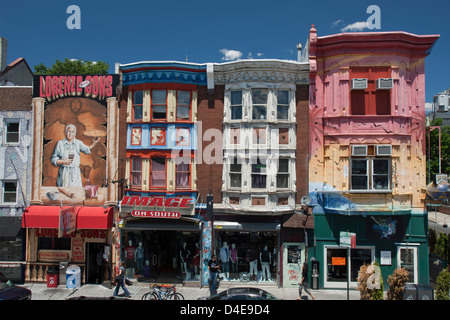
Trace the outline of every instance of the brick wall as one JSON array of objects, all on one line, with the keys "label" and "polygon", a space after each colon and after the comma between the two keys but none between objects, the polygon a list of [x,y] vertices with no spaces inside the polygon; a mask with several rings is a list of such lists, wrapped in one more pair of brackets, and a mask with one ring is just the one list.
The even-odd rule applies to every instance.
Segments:
[{"label": "brick wall", "polygon": [[[211,191],[214,199],[214,203],[222,203],[221,193],[223,164],[215,163],[211,166],[205,163],[203,157],[203,153],[208,146],[213,141],[201,141],[205,132],[209,129],[214,128],[220,130],[222,133],[222,126],[224,106],[224,86],[217,86],[216,84],[214,91],[214,103],[208,103],[208,92],[206,87],[199,87],[198,98],[198,120],[202,127],[201,130],[201,136],[199,130],[199,148],[198,152],[202,152],[202,163],[197,163],[197,176],[198,180],[197,184],[199,192],[200,198],[203,196],[203,201],[206,202],[206,197]],[[216,151],[220,152],[220,158],[223,159],[222,142],[221,145],[221,149]],[[214,108],[209,108],[210,105]],[[202,146],[200,151],[200,145]]]},{"label": "brick wall", "polygon": [[297,129],[296,172],[296,188],[297,190],[296,203],[300,203],[300,200],[303,196],[308,194],[309,185],[308,184],[309,142],[309,105],[308,101],[309,89],[309,85],[297,85],[296,92],[296,109]]}]

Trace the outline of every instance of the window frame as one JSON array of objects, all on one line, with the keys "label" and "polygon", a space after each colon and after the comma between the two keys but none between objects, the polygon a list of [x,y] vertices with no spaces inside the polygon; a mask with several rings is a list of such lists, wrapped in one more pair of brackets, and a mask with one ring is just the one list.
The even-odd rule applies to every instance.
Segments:
[{"label": "window frame", "polygon": [[[149,173],[150,177],[149,182],[149,188],[152,189],[166,189],[167,187],[167,158],[163,157],[154,157],[150,158],[150,168]],[[154,171],[153,168],[153,160],[157,160],[155,159],[164,159],[164,167],[165,165],[164,174],[164,186],[154,186],[152,180],[152,174],[155,172],[164,172],[162,171]]]},{"label": "window frame", "polygon": [[[192,117],[192,99],[193,95],[192,90],[176,90],[176,104],[175,117],[176,121],[183,122],[187,122],[191,121]],[[179,102],[178,95],[179,92],[188,92],[189,94],[189,105],[182,105],[177,102]],[[179,107],[188,108],[189,110],[187,119],[184,118],[182,119],[178,117],[178,113]]]},{"label": "window frame", "polygon": [[[4,145],[20,145],[20,137],[21,139],[20,130],[20,119],[13,118],[11,119],[4,119],[3,124],[4,129],[3,142]],[[16,124],[17,124],[17,132],[12,132],[8,130],[8,126],[13,123]],[[17,135],[17,141],[8,141],[8,135],[13,133],[16,133]]]},{"label": "window frame", "polygon": [[[132,118],[133,122],[142,122],[143,120],[144,102],[144,95],[145,95],[143,90],[134,90],[132,93]],[[138,104],[139,103],[135,103],[135,95],[137,92],[141,92],[142,94],[142,103]],[[141,117],[140,119],[136,119],[135,114],[136,116],[136,108],[139,107],[141,108]]]},{"label": "window frame", "polygon": [[[350,68],[349,74],[350,82],[354,79],[359,78],[363,78],[367,79],[367,88],[363,89],[350,89],[349,95],[350,115],[355,116],[367,115],[372,116],[390,116],[392,113],[392,106],[391,102],[392,94],[392,89],[377,89],[377,80],[381,78],[392,78],[392,70],[390,66],[370,66],[366,67],[360,66],[354,66]],[[385,98],[387,103],[386,105],[387,113],[382,112],[381,102]],[[359,103],[364,103],[362,108]]]},{"label": "window frame", "polygon": [[[192,167],[190,159],[186,159],[182,160],[184,161],[180,160],[180,163],[175,163],[175,187],[176,189],[189,190],[191,189],[191,169]],[[177,180],[178,182],[178,174],[181,173],[187,173],[188,175],[188,186],[186,187],[184,187],[178,186]],[[178,166],[183,164],[187,164],[188,166],[188,171],[179,171]]]},{"label": "window frame", "polygon": [[[392,191],[391,186],[392,179],[391,175],[392,171],[391,166],[392,161],[391,157],[387,156],[351,156],[350,161],[350,190],[358,192],[388,192]],[[387,160],[388,174],[374,174],[374,161],[379,161],[382,160]],[[366,174],[353,174],[353,161],[366,161]],[[354,189],[353,176],[363,176],[367,177],[366,188],[362,189]],[[375,188],[374,183],[374,176],[387,176],[387,183],[388,187],[385,189],[380,188]]]},{"label": "window frame", "polygon": [[[243,119],[243,98],[244,94],[243,90],[230,90],[230,120],[233,121],[242,121]],[[240,92],[241,96],[241,99],[240,104],[232,104],[233,100],[232,97],[232,93],[235,92]],[[233,108],[240,108],[240,113],[241,117],[239,118],[233,118]]]},{"label": "window frame", "polygon": [[[259,157],[257,160],[256,158],[256,163],[251,162],[251,169],[250,167],[251,175],[251,188],[254,189],[267,189],[267,165],[268,159],[264,159],[265,161],[265,163],[260,162],[262,163],[261,164],[265,165],[264,172],[254,172],[254,166],[258,165],[258,161],[259,163],[260,161]],[[265,181],[265,186],[261,187],[256,187],[255,188],[253,179],[255,175],[262,176],[263,176]]]},{"label": "window frame", "polygon": [[[241,189],[242,187],[242,171],[243,167],[242,164],[237,156],[233,157],[232,157],[230,162],[229,165],[229,188],[232,189]],[[234,175],[239,175],[240,186],[233,186],[232,183],[233,180],[231,176]],[[232,167],[233,165],[237,165],[240,166],[240,171],[232,171]]]},{"label": "window frame", "polygon": [[[269,89],[267,88],[252,88],[250,95],[251,99],[251,120],[254,121],[268,121],[268,111],[269,93]],[[254,92],[256,91],[265,91],[266,93],[266,98],[265,103],[255,103],[254,98]],[[266,110],[265,111],[264,119],[259,118],[255,119],[255,108],[257,108],[258,107],[262,107]]]},{"label": "window frame", "polygon": [[[168,90],[166,89],[152,89],[151,92],[151,121],[156,122],[167,122],[168,118]],[[156,91],[164,91],[165,93],[165,104],[154,104],[154,92]],[[165,118],[155,118],[154,115],[154,106],[165,106]]]},{"label": "window frame", "polygon": [[[16,205],[18,202],[18,181],[16,180],[2,180],[2,190],[1,199],[1,203],[5,205]],[[7,183],[11,183],[15,184],[15,193],[14,191],[15,197],[15,201],[13,202],[9,202],[5,201],[5,193],[6,195],[5,184]],[[11,193],[13,192],[9,192],[7,193]]]},{"label": "window frame", "polygon": [[[290,90],[288,90],[278,89],[276,92],[277,96],[276,111],[276,119],[279,121],[289,121],[290,119]],[[287,92],[288,96],[287,104],[283,104],[279,102],[279,92]],[[280,119],[279,116],[279,107],[282,107],[287,108],[287,118],[283,119]]]},{"label": "window frame", "polygon": [[[130,184],[132,188],[142,188],[142,157],[136,156],[131,156],[130,159]],[[139,159],[140,161],[140,171],[134,169],[133,163],[134,165],[134,160],[136,160]],[[140,183],[139,185],[135,184],[134,181],[135,181],[134,176],[138,171],[140,175],[140,179],[138,179]]]},{"label": "window frame", "polygon": [[[291,162],[289,158],[279,158],[278,160],[277,167],[276,182],[276,186],[277,190],[285,190],[290,188],[290,166],[290,162]],[[280,187],[279,184],[279,175],[287,176],[287,180],[286,185],[285,187]],[[286,161],[287,163],[287,171],[280,172],[280,161]]]}]

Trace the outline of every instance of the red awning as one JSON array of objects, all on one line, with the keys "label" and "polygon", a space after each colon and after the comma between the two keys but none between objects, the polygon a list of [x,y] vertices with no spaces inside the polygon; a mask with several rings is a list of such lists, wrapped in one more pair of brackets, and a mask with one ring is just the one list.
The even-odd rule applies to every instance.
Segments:
[{"label": "red awning", "polygon": [[[76,219],[76,229],[108,229],[112,227],[114,208],[112,207],[105,208],[101,207],[92,207],[83,206],[79,207],[76,207],[77,218]],[[61,208],[58,206],[42,206],[36,205],[27,207],[23,214],[22,221],[22,228],[48,228],[57,229],[59,225],[59,213]],[[67,206],[62,208],[68,208]]]}]

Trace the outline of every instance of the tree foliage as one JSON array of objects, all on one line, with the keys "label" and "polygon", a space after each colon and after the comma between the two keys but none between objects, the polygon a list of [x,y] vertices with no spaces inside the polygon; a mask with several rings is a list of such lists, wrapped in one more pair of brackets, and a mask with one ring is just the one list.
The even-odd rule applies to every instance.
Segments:
[{"label": "tree foliage", "polygon": [[105,62],[101,61],[94,62],[92,61],[86,61],[66,58],[64,61],[57,60],[51,67],[47,67],[42,63],[34,66],[34,74],[39,75],[72,75],[77,74],[81,75],[86,74],[108,74],[109,64]]},{"label": "tree foliage", "polygon": [[448,269],[443,269],[440,273],[436,280],[436,300],[450,300],[449,294],[450,286],[450,273]]}]

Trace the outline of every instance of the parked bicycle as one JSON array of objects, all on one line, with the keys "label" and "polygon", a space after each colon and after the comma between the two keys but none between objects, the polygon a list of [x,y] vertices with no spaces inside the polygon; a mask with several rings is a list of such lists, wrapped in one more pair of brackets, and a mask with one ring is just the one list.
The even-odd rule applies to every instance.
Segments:
[{"label": "parked bicycle", "polygon": [[141,299],[142,300],[184,300],[184,296],[181,294],[176,292],[176,288],[175,285],[169,286],[151,285],[153,286],[153,290],[144,294]]}]

